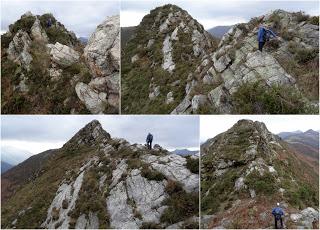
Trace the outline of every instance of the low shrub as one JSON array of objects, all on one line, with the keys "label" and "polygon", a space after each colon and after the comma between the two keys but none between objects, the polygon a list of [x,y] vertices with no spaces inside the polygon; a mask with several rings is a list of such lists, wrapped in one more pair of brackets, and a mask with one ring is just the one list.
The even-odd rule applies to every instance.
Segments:
[{"label": "low shrub", "polygon": [[319,16],[313,16],[309,18],[308,22],[314,25],[320,26],[319,25]]},{"label": "low shrub", "polygon": [[165,179],[167,178],[161,173],[156,171],[155,171],[151,169],[147,166],[144,166],[141,171],[141,175],[149,180],[161,181]]},{"label": "low shrub", "polygon": [[273,28],[275,28],[277,30],[281,29],[281,25],[280,22],[281,18],[280,17],[277,13],[273,13],[270,17],[270,19],[269,19],[273,24]]},{"label": "low shrub", "polygon": [[159,224],[152,222],[143,222],[141,226],[140,225],[140,229],[162,229],[162,226]]},{"label": "low shrub", "polygon": [[265,173],[264,175],[260,175],[258,171],[253,171],[245,178],[245,182],[248,186],[250,188],[254,189],[256,193],[268,195],[270,195],[276,192],[277,190],[275,178],[269,173]]},{"label": "low shrub", "polygon": [[173,224],[186,219],[192,216],[197,215],[198,215],[199,207],[199,197],[198,193],[187,193],[183,190],[172,194],[165,202],[165,204],[169,206],[163,213],[160,218],[160,221],[166,223]]},{"label": "low shrub", "polygon": [[165,191],[170,195],[175,194],[173,193],[178,193],[182,191],[183,191],[183,187],[182,186],[179,182],[171,180],[169,180],[168,179],[167,184],[165,188]]},{"label": "low shrub", "polygon": [[28,17],[24,17],[18,20],[13,24],[9,25],[9,29],[12,34],[15,35],[20,29],[28,33],[29,35],[31,32],[31,28],[35,21],[35,17],[33,16],[26,16]]},{"label": "low shrub", "polygon": [[297,49],[296,53],[295,58],[300,64],[302,63],[306,63],[312,60],[318,56],[318,49],[304,49],[300,48],[302,49]]},{"label": "low shrub", "polygon": [[309,16],[305,14],[306,13],[301,11],[299,12],[294,13],[294,17],[295,16],[298,23],[303,22],[301,21],[305,21],[309,19]]},{"label": "low shrub", "polygon": [[307,110],[306,105],[302,98],[301,94],[295,89],[289,86],[280,86],[274,85],[271,87],[265,85],[259,82],[253,83],[246,83],[239,87],[237,92],[232,95],[235,111],[233,112],[239,113],[243,113],[250,114],[254,113],[265,114],[291,114],[306,113]]},{"label": "low shrub", "polygon": [[186,159],[187,159],[187,162],[186,167],[193,173],[199,174],[199,159],[195,159],[190,157],[189,155]]}]

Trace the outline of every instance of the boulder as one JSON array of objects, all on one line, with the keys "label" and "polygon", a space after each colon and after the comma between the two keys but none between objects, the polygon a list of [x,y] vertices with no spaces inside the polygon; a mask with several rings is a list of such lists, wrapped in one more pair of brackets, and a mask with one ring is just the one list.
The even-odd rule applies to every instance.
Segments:
[{"label": "boulder", "polygon": [[191,103],[192,111],[195,113],[197,113],[200,107],[205,106],[207,104],[208,100],[206,95],[195,95],[192,99]]},{"label": "boulder", "polygon": [[230,100],[230,95],[228,91],[221,85],[209,92],[208,96],[209,100],[215,107],[217,109],[222,113],[231,113],[232,109],[232,106],[229,100]]},{"label": "boulder", "polygon": [[104,77],[113,73],[119,71],[120,65],[120,19],[119,15],[115,15],[117,16],[108,17],[103,23],[99,25],[89,39],[87,44],[84,50],[84,56],[90,68],[91,74],[95,77]]},{"label": "boulder", "polygon": [[170,113],[173,114],[181,114],[188,113],[192,111],[191,104],[192,106],[190,99],[187,97],[185,97],[183,101]]},{"label": "boulder", "polygon": [[35,21],[32,27],[31,28],[31,35],[34,40],[42,41],[46,43],[49,41],[47,40],[49,40],[47,35],[45,31],[42,27],[40,23],[40,21],[37,16],[35,20]]},{"label": "boulder", "polygon": [[30,44],[31,44],[31,40],[28,34],[22,30],[19,30],[15,35],[10,43],[7,51],[9,59],[20,65],[24,68],[28,70],[30,70],[30,64],[33,59],[29,52]]},{"label": "boulder", "polygon": [[170,103],[174,102],[173,92],[169,92],[167,95],[166,102],[166,104],[170,104]]},{"label": "boulder", "polygon": [[163,60],[162,67],[165,71],[166,70],[171,73],[175,69],[175,65],[173,61],[172,54],[172,45],[169,34],[167,35],[163,43],[163,49],[162,47],[163,56]]},{"label": "boulder", "polygon": [[67,67],[79,61],[80,56],[78,52],[71,48],[58,42],[57,41],[54,45],[50,44],[47,45],[48,49],[49,48],[52,61],[63,67]]},{"label": "boulder", "polygon": [[155,86],[157,87],[154,87],[152,92],[149,93],[149,99],[152,100],[156,98],[156,97],[160,95],[160,86]]},{"label": "boulder", "polygon": [[104,112],[107,106],[107,94],[103,92],[99,92],[88,85],[82,82],[78,82],[75,87],[75,88],[77,95],[82,102],[84,102],[84,103],[86,107],[91,113],[96,114],[100,114]]}]

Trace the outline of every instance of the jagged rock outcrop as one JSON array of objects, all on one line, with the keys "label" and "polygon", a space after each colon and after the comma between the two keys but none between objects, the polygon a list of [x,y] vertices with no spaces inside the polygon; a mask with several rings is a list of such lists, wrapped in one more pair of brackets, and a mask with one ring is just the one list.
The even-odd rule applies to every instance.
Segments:
[{"label": "jagged rock outcrop", "polygon": [[[286,228],[309,228],[314,224],[318,224],[318,219],[313,217],[319,212],[313,209],[318,207],[318,186],[317,181],[318,175],[307,167],[305,163],[298,158],[279,137],[269,132],[264,123],[248,120],[241,120],[228,130],[205,142],[201,147],[201,187],[203,228],[232,228],[236,223],[238,228],[268,228],[274,225],[271,211],[278,201],[285,212],[284,221]],[[314,198],[313,203],[303,197],[291,198],[306,189],[310,192],[310,196]],[[300,211],[301,207],[309,207],[305,210]],[[244,210],[256,210],[253,212],[244,212]]]},{"label": "jagged rock outcrop", "polygon": [[[203,27],[184,10],[174,5],[168,4],[154,9],[149,14],[144,17],[139,26],[135,27],[135,33],[124,48],[124,54],[122,60],[122,66],[124,66],[122,73],[122,98],[123,112],[128,113],[159,113],[162,109],[162,112],[169,113],[176,107],[182,99],[182,95],[187,83],[188,78],[191,80],[197,76],[188,76],[196,70],[195,65],[202,62],[210,53],[214,48],[215,44],[215,40],[205,31]],[[144,90],[137,93],[135,93],[138,88]],[[133,101],[140,104],[138,106],[132,103]],[[139,111],[142,107],[146,111]],[[157,104],[157,106],[152,105]]]},{"label": "jagged rock outcrop", "polygon": [[[32,228],[117,228],[172,228],[176,226],[190,228],[198,225],[198,201],[199,175],[191,172],[187,163],[190,161],[199,162],[199,155],[186,158],[170,153],[159,145],[155,144],[154,148],[150,151],[145,145],[137,144],[132,144],[121,138],[113,138],[105,131],[97,120],[93,120],[75,134],[65,145],[48,156],[46,164],[40,167],[39,174],[21,186],[21,190],[11,195],[2,204],[2,228],[18,228],[22,226]],[[25,194],[24,189],[32,185],[38,187],[35,191]],[[31,208],[25,209],[24,202],[30,203],[32,199]],[[21,205],[10,205],[15,201],[21,201]],[[172,212],[179,213],[173,217]]]},{"label": "jagged rock outcrop", "polygon": [[81,82],[78,83],[75,88],[77,94],[81,101],[85,103],[86,107],[90,112],[95,114],[99,113],[103,113],[109,109],[108,107],[113,107],[117,112],[119,109],[119,101],[120,79],[119,71],[120,69],[120,16],[113,16],[107,18],[103,23],[98,26],[96,30],[91,36],[84,50],[84,55],[93,77],[89,84]]},{"label": "jagged rock outcrop", "polygon": [[84,55],[90,67],[91,72],[94,77],[104,77],[114,72],[118,72],[120,67],[120,19],[119,15],[115,15],[117,16],[108,17],[104,22],[97,26],[97,28],[94,33],[90,37],[86,46],[84,50]]},{"label": "jagged rock outcrop", "polygon": [[17,63],[28,70],[30,69],[30,64],[33,58],[32,57],[29,52],[29,49],[31,44],[31,40],[29,36],[25,31],[19,30],[14,36],[12,41],[9,44],[8,51],[7,49],[9,59]]},{"label": "jagged rock outcrop", "polygon": [[54,44],[48,44],[47,47],[48,47],[50,51],[49,52],[53,61],[58,64],[62,67],[66,67],[70,66],[78,61],[80,57],[79,53],[73,49],[65,45],[61,44],[58,42],[53,45]]},{"label": "jagged rock outcrop", "polygon": [[46,43],[48,42],[48,37],[45,31],[42,27],[39,19],[38,18],[37,16],[35,20],[35,21],[32,27],[31,28],[31,34],[34,40],[42,41]]},{"label": "jagged rock outcrop", "polygon": [[[319,40],[319,25],[313,25],[306,19],[301,23],[297,13],[291,13],[280,10],[277,10],[261,17],[252,19],[249,23],[244,23],[235,25],[224,35],[219,44],[217,49],[211,54],[209,58],[198,67],[199,70],[206,69],[199,77],[207,84],[212,85],[211,91],[200,90],[201,94],[206,94],[208,101],[203,107],[211,108],[214,113],[232,113],[236,110],[235,106],[237,106],[233,100],[232,95],[237,92],[241,85],[259,82],[267,87],[278,86],[290,87],[294,90],[304,86],[298,82],[299,74],[295,74],[285,65],[284,61],[294,61],[292,50],[294,46],[311,51],[318,48]],[[269,41],[274,47],[267,45],[263,52],[257,51],[257,35],[258,27],[263,24],[266,27],[272,28],[276,32],[278,36],[277,40]],[[197,112],[186,107],[184,111],[178,111],[178,113],[184,113]],[[202,84],[201,83],[197,81],[193,85],[194,88]],[[214,84],[209,79],[216,80]],[[187,95],[188,101],[192,98]],[[306,100],[305,104],[309,104]],[[173,113],[177,113],[176,109]],[[192,97],[197,97],[197,94]]]},{"label": "jagged rock outcrop", "polygon": [[41,114],[46,113],[65,113],[69,114],[90,113],[98,114],[103,113],[119,113],[119,95],[120,85],[119,68],[120,64],[119,35],[119,17],[115,16],[108,19],[100,25],[92,36],[86,47],[78,40],[74,32],[67,30],[62,23],[58,22],[51,13],[40,15],[34,15],[30,12],[26,12],[18,21],[9,26],[9,31],[1,36],[2,43],[3,83],[2,91],[6,91],[2,106],[2,113],[37,113]]}]

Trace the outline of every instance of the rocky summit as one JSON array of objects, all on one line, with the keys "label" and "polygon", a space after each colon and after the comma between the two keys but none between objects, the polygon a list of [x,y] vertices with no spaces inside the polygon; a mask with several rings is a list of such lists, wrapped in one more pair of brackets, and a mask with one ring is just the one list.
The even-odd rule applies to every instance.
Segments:
[{"label": "rocky summit", "polygon": [[[319,87],[318,83],[319,57],[318,47],[319,43],[319,18],[309,16],[301,12],[294,13],[278,10],[252,19],[247,23],[236,24],[219,40],[213,38],[204,30],[202,26],[185,11],[174,5],[166,5],[152,10],[135,29],[135,33],[126,44],[123,50],[124,57],[122,62],[123,70],[122,104],[124,113],[150,113],[193,114],[210,113],[218,114],[241,113],[318,113],[318,107]],[[257,33],[260,25],[271,29],[277,34],[277,38],[269,40],[265,46],[263,52],[258,51]]]},{"label": "rocky summit", "polygon": [[[9,31],[1,36],[1,42],[2,103],[2,113],[51,113],[65,114],[94,113],[119,113],[119,74],[120,38],[119,33],[120,27],[119,16],[108,17],[96,30],[90,38],[86,47],[81,43],[73,32],[67,30],[64,25],[57,21],[52,14],[37,15],[27,12],[17,21],[9,27]],[[51,25],[47,24],[51,19]]]},{"label": "rocky summit", "polygon": [[271,212],[278,202],[285,213],[284,220],[284,228],[319,228],[319,201],[318,196],[319,190],[318,174],[295,154],[281,138],[269,132],[264,123],[247,120],[240,120],[230,129],[205,142],[201,147],[201,222],[203,228],[274,228],[274,221]]},{"label": "rocky summit", "polygon": [[[118,229],[127,228],[199,228],[199,192],[199,156],[191,156],[183,157],[169,152],[157,144],[150,151],[145,145],[137,144],[132,144],[121,138],[114,138],[104,130],[98,121],[94,120],[88,124],[70,139],[62,148],[38,154],[6,172],[2,176],[2,190],[7,192],[2,195],[1,228],[94,228],[114,228]],[[22,169],[28,167],[28,172]]]},{"label": "rocky summit", "polygon": [[125,113],[169,113],[177,107],[187,91],[191,89],[193,77],[192,74],[196,68],[214,49],[217,43],[203,27],[184,10],[174,5],[169,4],[161,7],[157,7],[144,17],[139,25],[135,28],[133,33],[123,49],[122,64],[122,111]]}]

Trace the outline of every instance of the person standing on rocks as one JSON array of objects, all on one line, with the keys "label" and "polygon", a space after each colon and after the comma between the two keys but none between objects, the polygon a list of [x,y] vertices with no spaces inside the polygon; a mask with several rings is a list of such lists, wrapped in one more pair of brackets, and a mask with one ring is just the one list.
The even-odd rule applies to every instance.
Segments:
[{"label": "person standing on rocks", "polygon": [[259,51],[263,52],[262,51],[263,47],[265,44],[270,38],[270,37],[274,37],[274,38],[278,36],[271,30],[266,28],[262,25],[260,25],[258,32],[258,45]]},{"label": "person standing on rocks", "polygon": [[47,28],[50,28],[52,25],[52,19],[50,17],[47,21]]},{"label": "person standing on rocks", "polygon": [[279,203],[277,203],[277,207],[273,208],[272,213],[273,217],[274,215],[275,225],[275,229],[278,229],[278,223],[280,220],[280,226],[281,230],[283,227],[283,223],[282,216],[284,216],[284,213],[282,209],[281,208]]},{"label": "person standing on rocks", "polygon": [[152,149],[152,147],[153,135],[150,133],[148,133],[146,140],[148,149]]}]

